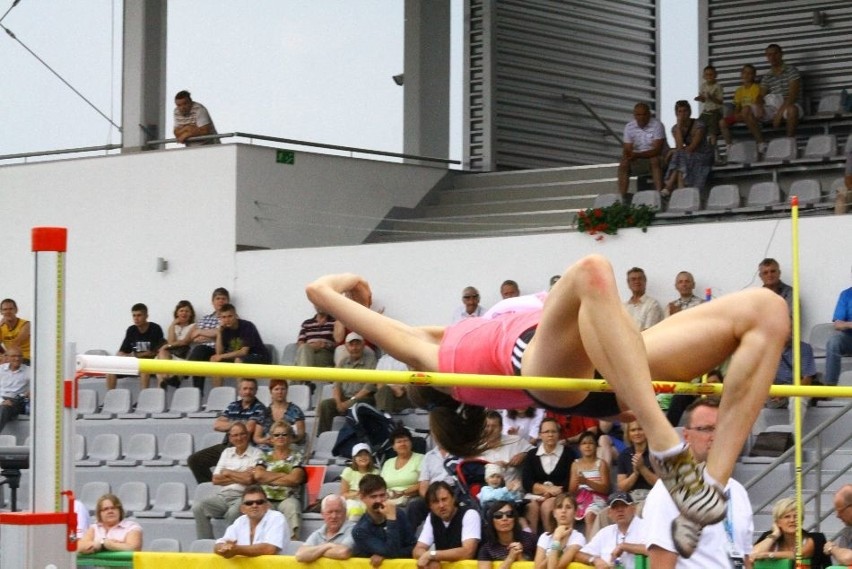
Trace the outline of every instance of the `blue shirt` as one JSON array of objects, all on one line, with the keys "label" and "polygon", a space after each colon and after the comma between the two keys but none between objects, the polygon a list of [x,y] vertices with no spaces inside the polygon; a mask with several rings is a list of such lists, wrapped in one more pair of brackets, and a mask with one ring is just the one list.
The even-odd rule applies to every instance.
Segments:
[{"label": "blue shirt", "polygon": [[[781,358],[774,382],[774,384],[791,385],[793,382],[793,351],[792,344],[788,344],[782,354]],[[804,342],[800,342],[801,364],[801,377],[812,377],[816,375],[816,366],[811,345]]]},{"label": "blue shirt", "polygon": [[[837,321],[852,322],[852,288],[849,288],[841,292],[833,316],[832,321]],[[848,335],[852,335],[852,328],[841,331]]]},{"label": "blue shirt", "polygon": [[387,558],[411,559],[413,548],[417,541],[415,534],[411,528],[406,515],[401,509],[397,509],[397,520],[386,520],[381,524],[375,524],[368,514],[364,514],[358,521],[353,529],[352,534],[355,544],[353,551],[353,557],[369,557],[376,555]]}]

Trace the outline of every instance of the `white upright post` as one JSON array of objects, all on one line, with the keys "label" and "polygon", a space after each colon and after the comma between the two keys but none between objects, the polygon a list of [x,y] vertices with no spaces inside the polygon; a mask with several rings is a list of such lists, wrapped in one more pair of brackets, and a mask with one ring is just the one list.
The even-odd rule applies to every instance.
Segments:
[{"label": "white upright post", "polygon": [[33,371],[31,381],[30,461],[29,476],[30,483],[29,512],[0,513],[0,549],[3,553],[2,569],[30,569],[36,567],[74,567],[75,543],[71,530],[75,517],[72,501],[62,502],[63,488],[73,488],[73,470],[63,455],[73,455],[73,445],[66,446],[63,426],[66,404],[73,407],[73,392],[64,381],[63,372],[65,253],[67,246],[67,228],[42,227],[32,229],[32,249],[35,254],[35,303],[33,345]]}]

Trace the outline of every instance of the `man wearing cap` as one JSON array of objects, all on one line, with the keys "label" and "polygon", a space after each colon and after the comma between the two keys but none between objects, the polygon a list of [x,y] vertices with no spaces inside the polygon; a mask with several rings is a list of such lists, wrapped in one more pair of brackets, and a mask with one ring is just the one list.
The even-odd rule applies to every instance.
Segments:
[{"label": "man wearing cap", "polygon": [[[728,513],[725,520],[700,528],[682,517],[661,480],[658,480],[646,499],[643,510],[650,567],[657,569],[730,569],[734,567],[744,567],[752,548],[753,528],[752,510],[748,494],[740,483],[730,477],[724,493],[728,496]],[[719,414],[719,398],[709,397],[693,401],[684,413],[684,439],[698,463],[706,461],[714,440]]]},{"label": "man wearing cap", "polygon": [[[366,383],[336,382],[333,387],[332,393],[333,397],[320,402],[318,413],[318,434],[330,430],[335,416],[344,415],[356,402],[367,402],[373,406],[376,387],[376,383]],[[375,369],[377,361],[374,354],[365,351],[363,337],[355,332],[350,332],[345,338],[345,346],[348,354],[336,367],[346,369]]]},{"label": "man wearing cap", "polygon": [[635,568],[635,558],[636,554],[647,555],[647,550],[645,544],[645,523],[643,519],[636,516],[634,501],[631,495],[626,492],[615,492],[609,498],[609,516],[615,523],[604,527],[587,543],[575,557],[576,561],[583,562],[596,568],[601,569],[617,566],[631,569]]},{"label": "man wearing cap", "polygon": [[359,483],[360,500],[365,504],[365,513],[357,522],[352,532],[354,542],[353,557],[369,557],[372,567],[378,567],[384,559],[410,558],[416,541],[416,537],[406,515],[397,509],[396,505],[388,499],[387,487],[383,478],[375,474],[366,474]]}]

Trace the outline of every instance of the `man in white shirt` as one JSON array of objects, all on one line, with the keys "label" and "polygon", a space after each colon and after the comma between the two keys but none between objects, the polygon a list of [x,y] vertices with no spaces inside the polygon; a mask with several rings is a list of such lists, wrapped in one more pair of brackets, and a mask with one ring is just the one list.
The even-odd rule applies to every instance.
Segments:
[{"label": "man in white shirt", "polygon": [[16,419],[18,415],[26,411],[26,401],[29,396],[29,388],[30,378],[29,367],[23,364],[23,357],[21,349],[16,346],[12,346],[6,349],[7,363],[0,365],[0,433],[9,421]]},{"label": "man in white shirt", "polygon": [[609,516],[615,523],[604,527],[586,544],[574,559],[600,569],[604,569],[615,566],[617,560],[621,564],[617,566],[632,569],[636,566],[635,555],[647,555],[645,543],[646,537],[645,533],[646,529],[645,520],[636,516],[634,501],[629,492],[615,492],[608,498]]},{"label": "man in white shirt", "polygon": [[[651,567],[655,569],[727,569],[744,566],[745,559],[752,550],[753,525],[752,510],[747,492],[739,482],[729,478],[725,491],[728,496],[728,512],[726,518],[720,522],[700,528],[682,516],[662,482],[658,481],[647,497],[643,509],[643,517],[646,523],[647,535],[646,543]],[[705,462],[713,444],[718,418],[719,398],[709,397],[697,400],[687,408],[685,415],[684,440],[689,446],[697,462]]]},{"label": "man in white shirt", "polygon": [[456,323],[468,318],[480,317],[485,312],[484,308],[480,305],[480,295],[477,289],[472,286],[468,286],[463,290],[462,299],[463,304],[455,309],[453,316],[452,323]]},{"label": "man in white shirt", "polygon": [[629,314],[637,324],[640,330],[643,331],[658,323],[663,320],[663,311],[659,302],[646,294],[647,278],[643,269],[638,267],[633,267],[627,273],[627,280],[628,286],[631,292],[631,297],[625,302],[625,306]]},{"label": "man in white shirt", "polygon": [[266,494],[260,486],[252,484],[246,487],[243,492],[240,510],[243,514],[228,527],[223,537],[216,541],[213,552],[226,558],[231,558],[238,555],[248,557],[283,554],[291,533],[284,515],[276,510],[271,510]]},{"label": "man in white shirt", "polygon": [[456,502],[452,489],[446,482],[436,482],[430,485],[426,496],[431,512],[424,525],[413,551],[413,556],[419,568],[439,569],[442,561],[458,561],[475,558],[481,535],[481,518],[474,509],[460,508]]},{"label": "man in white shirt", "polygon": [[212,517],[224,517],[228,524],[233,523],[240,514],[242,495],[247,486],[254,484],[254,466],[263,458],[263,454],[257,447],[249,446],[249,431],[243,422],[234,422],[228,432],[228,440],[231,445],[223,451],[213,472],[212,483],[221,487],[218,492],[194,503],[192,509],[196,524],[198,539],[213,539]]},{"label": "man in white shirt", "polygon": [[654,183],[655,189],[660,192],[663,188],[663,164],[667,145],[666,140],[665,129],[662,123],[651,115],[650,107],[644,103],[636,103],[633,113],[634,119],[626,124],[624,131],[622,155],[618,170],[618,190],[622,197],[627,194],[630,174],[646,174],[650,170]]}]

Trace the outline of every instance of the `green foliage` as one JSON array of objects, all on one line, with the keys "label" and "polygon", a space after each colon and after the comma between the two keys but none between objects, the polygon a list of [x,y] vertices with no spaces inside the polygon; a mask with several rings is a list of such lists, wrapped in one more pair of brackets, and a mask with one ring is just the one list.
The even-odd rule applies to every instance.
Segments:
[{"label": "green foliage", "polygon": [[622,228],[639,227],[643,232],[647,232],[647,228],[652,222],[656,213],[656,209],[646,205],[635,206],[616,203],[610,206],[599,208],[589,208],[578,213],[577,224],[578,231],[585,232],[591,235],[605,234],[614,235]]}]

